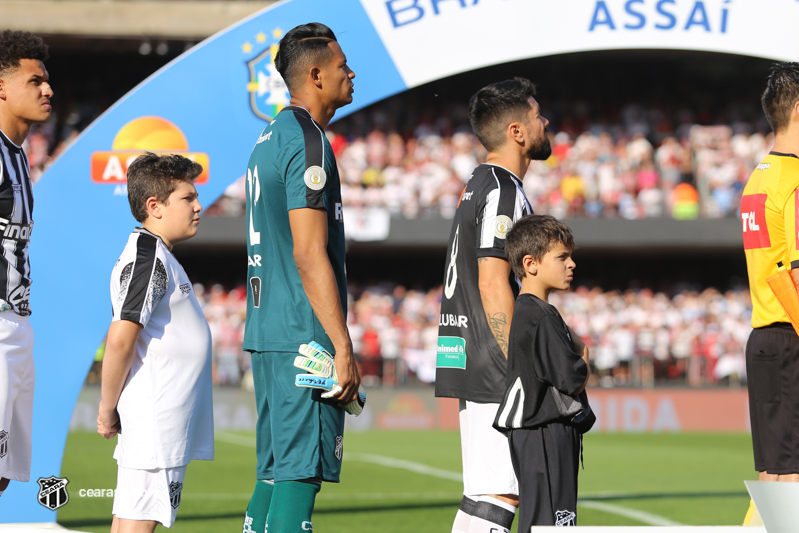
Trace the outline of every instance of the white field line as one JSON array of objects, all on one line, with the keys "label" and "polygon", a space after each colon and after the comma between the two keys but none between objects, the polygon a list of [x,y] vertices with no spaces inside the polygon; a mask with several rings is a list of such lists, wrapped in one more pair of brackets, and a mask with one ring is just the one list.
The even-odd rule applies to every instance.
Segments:
[{"label": "white field line", "polygon": [[[462,473],[449,471],[410,461],[372,454],[345,452],[345,459],[375,464],[386,467],[395,468],[458,482],[462,482]],[[648,525],[661,526],[678,526],[682,524],[658,515],[618,505],[586,499],[580,499],[579,504],[585,507],[633,519]],[[223,442],[254,448],[256,440],[252,437],[223,432],[215,432],[215,438]],[[401,497],[405,494],[391,494],[371,493],[366,498],[371,499],[383,499],[383,497]],[[350,494],[345,498],[355,500],[359,495]],[[426,493],[417,493],[416,496],[422,496]],[[320,496],[324,495],[323,491]]]},{"label": "white field line", "polygon": [[[462,474],[458,472],[449,471],[428,466],[420,463],[378,455],[362,453],[351,453],[345,452],[345,458],[349,460],[376,464],[382,466],[410,471],[416,473],[440,478],[460,482],[462,481]],[[246,436],[222,432],[215,432],[216,439],[227,443],[251,447],[255,447],[255,438]]]},{"label": "white field line", "polygon": [[[351,493],[339,494],[322,491],[316,497],[317,500],[337,501],[344,500],[353,502],[367,500],[385,501],[396,500],[414,500],[418,499],[433,500],[458,500],[462,497],[462,493],[454,491],[450,492],[389,492]],[[188,492],[183,497],[192,500],[250,500],[252,493],[241,494],[226,493],[222,494],[218,493],[194,493]]]},{"label": "white field line", "polygon": [[668,519],[664,517],[643,511],[604,502],[579,499],[578,505],[588,508],[633,519],[648,525],[657,526],[680,526],[683,524]]},{"label": "white field line", "polygon": [[440,478],[458,482],[462,482],[462,474],[458,472],[449,471],[410,461],[388,457],[377,455],[361,453],[345,453],[345,457],[350,460],[375,464],[382,466],[410,471],[416,473]]}]

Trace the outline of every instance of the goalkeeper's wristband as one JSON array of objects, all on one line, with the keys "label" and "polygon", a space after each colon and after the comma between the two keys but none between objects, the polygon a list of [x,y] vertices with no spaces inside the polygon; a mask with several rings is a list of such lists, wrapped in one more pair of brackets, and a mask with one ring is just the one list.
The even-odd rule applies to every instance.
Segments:
[{"label": "goalkeeper's wristband", "polygon": [[362,412],[366,402],[366,393],[362,386],[360,385],[357,398],[344,406],[345,410],[350,414],[356,416],[360,415]]}]

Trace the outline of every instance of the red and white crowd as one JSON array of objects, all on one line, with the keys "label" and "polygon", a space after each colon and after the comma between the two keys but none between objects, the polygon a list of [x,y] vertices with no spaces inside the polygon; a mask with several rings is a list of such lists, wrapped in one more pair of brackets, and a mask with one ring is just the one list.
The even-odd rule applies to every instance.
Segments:
[{"label": "red and white crowd", "polygon": [[[736,217],[742,189],[750,173],[773,144],[773,136],[760,133],[755,125],[739,121],[727,125],[705,126],[686,122],[656,134],[640,115],[658,117],[656,110],[643,111],[633,104],[621,110],[622,123],[616,124],[586,124],[584,131],[567,126],[551,134],[552,156],[546,161],[531,163],[523,184],[536,212],[551,214],[559,218],[578,217],[635,219],[665,217],[684,219]],[[486,152],[468,128],[464,106],[448,105],[445,114],[432,121],[417,117],[420,122],[412,127],[401,127],[381,105],[332,125],[327,133],[337,156],[342,182],[342,195],[347,208],[383,208],[393,217],[409,218],[452,217],[464,185],[475,166],[484,160]],[[243,212],[244,183],[235,183],[210,212],[237,216]]]},{"label": "red and white crowd", "polygon": [[[550,299],[577,334],[590,345],[596,386],[653,386],[656,382],[699,386],[720,384],[739,385],[745,380],[744,348],[750,330],[751,306],[748,289],[731,290],[723,293],[711,288],[700,291],[684,289],[673,295],[649,290],[604,291],[579,287],[573,291],[553,294]],[[441,286],[429,290],[409,289],[400,285],[386,283],[372,286],[351,286],[348,315],[350,331],[366,384],[387,386],[411,383],[429,383],[434,382]],[[246,291],[243,285],[226,291],[220,284],[206,287],[196,283],[195,290],[211,326],[213,341],[214,380],[216,384],[251,386],[249,355],[241,350],[246,306]]]}]

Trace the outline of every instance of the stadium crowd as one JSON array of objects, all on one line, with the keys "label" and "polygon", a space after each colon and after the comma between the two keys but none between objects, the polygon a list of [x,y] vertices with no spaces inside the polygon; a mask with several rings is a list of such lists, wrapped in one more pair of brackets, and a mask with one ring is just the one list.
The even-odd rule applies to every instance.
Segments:
[{"label": "stadium crowd", "polygon": [[[672,296],[647,289],[615,291],[579,287],[571,292],[552,294],[551,300],[574,330],[591,346],[595,385],[607,387],[632,385],[651,386],[656,382],[698,386],[719,384],[737,386],[745,380],[744,348],[750,329],[751,306],[748,289],[732,290],[723,293],[711,288],[699,291],[687,288],[679,290]],[[368,286],[351,285],[348,314],[349,328],[365,382],[371,386],[434,382],[441,286],[428,290],[411,289],[390,283]],[[196,283],[195,290],[211,326],[213,341],[214,380],[216,384],[251,386],[249,355],[241,350],[246,306],[246,290],[243,285],[227,290],[217,284],[207,287]]]},{"label": "stadium crowd", "polygon": [[[694,124],[691,113],[677,114],[679,125],[664,124],[663,111],[630,104],[622,108],[616,124],[584,122],[577,128],[570,116],[551,126],[552,155],[547,161],[531,163],[523,184],[536,212],[545,212],[558,217],[621,217],[627,219],[666,217],[682,219],[736,217],[740,194],[748,176],[773,143],[773,137],[759,132],[760,125],[738,120],[722,126],[705,126]],[[485,151],[469,129],[465,106],[451,104],[440,116],[412,115],[413,124],[404,124],[388,106],[378,105],[332,125],[328,134],[339,164],[345,205],[350,208],[382,208],[397,218],[452,217],[461,192],[474,167],[485,158]],[[210,212],[228,215],[243,214],[244,189],[242,180],[232,185]]]},{"label": "stadium crowd", "polygon": [[[684,110],[628,103],[610,115],[587,118],[588,112],[579,106],[555,105],[549,129],[554,153],[546,162],[533,162],[523,183],[536,211],[549,213],[559,217],[619,217],[630,219],[665,216],[683,219],[735,217],[742,187],[752,169],[768,151],[774,140],[761,122],[747,120],[747,113],[730,111],[714,116]],[[419,106],[398,96],[332,123],[328,133],[340,167],[344,202],[350,208],[381,208],[395,218],[451,217],[464,185],[476,165],[485,158],[485,151],[469,129],[466,105],[458,103],[439,103],[435,106]],[[96,106],[72,104],[66,112],[47,123],[35,126],[26,142],[34,183],[99,110]],[[243,178],[232,185],[206,213],[236,216],[244,212]]]},{"label": "stadium crowd", "polygon": [[[677,218],[718,218],[736,216],[742,187],[751,172],[774,142],[759,114],[736,103],[714,113],[664,103],[642,104],[635,102],[593,108],[581,102],[545,102],[553,153],[547,161],[531,163],[523,184],[536,212],[568,217]],[[647,385],[657,381],[683,382],[694,385],[728,382],[735,384],[746,378],[742,354],[749,329],[749,291],[680,290],[671,295],[643,290],[613,291],[581,288],[554,296],[553,301],[576,331],[592,345],[597,385]],[[398,95],[333,123],[327,132],[339,164],[344,202],[348,208],[380,208],[396,218],[452,217],[464,185],[475,166],[485,158],[485,151],[469,129],[466,102],[426,102],[412,94]],[[420,290],[390,284],[351,288],[349,311],[351,333],[367,383],[391,385],[418,381],[426,384],[434,379],[440,289]],[[243,286],[228,290],[219,285],[196,285],[214,337],[215,384],[250,386],[248,354],[241,352],[246,292]],[[55,111],[53,120],[34,127],[26,142],[34,182],[104,107],[94,102],[70,101]],[[238,180],[205,213],[238,217],[244,210],[244,180]]]}]

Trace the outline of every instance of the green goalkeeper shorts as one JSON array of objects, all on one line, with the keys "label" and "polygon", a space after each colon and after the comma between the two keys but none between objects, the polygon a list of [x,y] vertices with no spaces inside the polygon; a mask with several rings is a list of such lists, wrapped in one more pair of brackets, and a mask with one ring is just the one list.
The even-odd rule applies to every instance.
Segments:
[{"label": "green goalkeeper shorts", "polygon": [[258,419],[256,425],[257,480],[289,481],[315,479],[331,482],[339,482],[343,449],[344,409],[321,399],[322,390],[295,386],[295,376],[304,372],[293,365],[297,352],[252,352],[252,367]]}]

